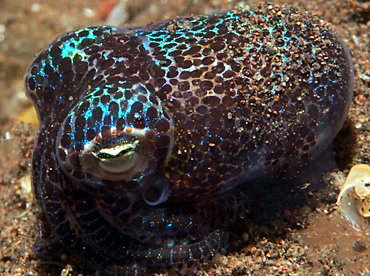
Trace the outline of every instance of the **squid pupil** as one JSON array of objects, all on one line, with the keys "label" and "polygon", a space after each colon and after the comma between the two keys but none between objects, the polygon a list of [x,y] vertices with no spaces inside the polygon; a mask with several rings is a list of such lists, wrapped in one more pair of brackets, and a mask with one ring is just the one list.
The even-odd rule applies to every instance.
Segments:
[{"label": "squid pupil", "polygon": [[115,155],[107,153],[99,153],[97,156],[99,157],[97,158],[106,159],[116,158],[126,154],[132,150],[133,149],[129,148],[127,149],[122,150],[117,154]]}]

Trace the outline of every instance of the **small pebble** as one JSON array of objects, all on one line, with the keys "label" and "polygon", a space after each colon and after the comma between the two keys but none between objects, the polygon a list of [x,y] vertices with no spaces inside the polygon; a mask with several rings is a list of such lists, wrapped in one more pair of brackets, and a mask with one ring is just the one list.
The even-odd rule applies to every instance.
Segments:
[{"label": "small pebble", "polygon": [[352,247],[354,251],[361,253],[365,251],[366,251],[367,247],[365,243],[362,241],[356,241],[354,242]]}]

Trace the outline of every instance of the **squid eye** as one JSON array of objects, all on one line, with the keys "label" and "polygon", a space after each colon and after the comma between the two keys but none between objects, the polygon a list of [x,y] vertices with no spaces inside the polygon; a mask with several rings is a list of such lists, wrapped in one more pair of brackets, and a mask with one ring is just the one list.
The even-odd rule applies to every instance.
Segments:
[{"label": "squid eye", "polygon": [[107,172],[116,174],[121,173],[126,173],[136,166],[139,159],[139,141],[134,141],[133,143],[118,145],[108,148],[102,148],[96,152],[91,152],[99,161],[99,165],[103,170]]},{"label": "squid eye", "polygon": [[122,180],[129,181],[141,174],[145,171],[147,164],[152,152],[151,140],[145,135],[139,135],[135,132],[136,136],[124,134],[119,137],[115,137],[108,141],[103,141],[99,138],[91,141],[86,145],[81,153],[81,162],[85,171],[99,178],[115,181]]}]

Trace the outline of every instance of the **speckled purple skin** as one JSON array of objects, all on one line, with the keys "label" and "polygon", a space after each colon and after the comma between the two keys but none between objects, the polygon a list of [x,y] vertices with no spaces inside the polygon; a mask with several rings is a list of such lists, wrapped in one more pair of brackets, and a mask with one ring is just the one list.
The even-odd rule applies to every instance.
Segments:
[{"label": "speckled purple skin", "polygon": [[308,14],[287,6],[279,7],[265,4],[251,11],[233,10],[213,15],[189,17],[164,21],[143,27],[122,29],[104,26],[94,26],[63,34],[41,52],[29,68],[25,77],[27,92],[39,113],[40,127],[33,155],[33,180],[36,197],[43,211],[41,216],[42,238],[50,244],[59,243],[68,252],[81,256],[104,273],[114,275],[151,272],[160,270],[185,271],[212,259],[216,253],[224,252],[228,245],[228,228],[236,211],[252,196],[248,192],[248,184],[255,178],[280,172],[287,168],[305,166],[331,143],[343,124],[351,102],[353,87],[353,68],[350,53],[340,38],[324,23]]}]

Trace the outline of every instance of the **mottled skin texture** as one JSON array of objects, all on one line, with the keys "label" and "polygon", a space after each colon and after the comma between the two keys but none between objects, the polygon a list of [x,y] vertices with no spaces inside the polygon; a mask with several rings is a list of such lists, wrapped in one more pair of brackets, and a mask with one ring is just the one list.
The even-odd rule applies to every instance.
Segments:
[{"label": "mottled skin texture", "polygon": [[122,29],[104,26],[94,26],[63,34],[41,52],[31,65],[26,75],[26,89],[39,114],[40,128],[33,155],[33,180],[35,193],[43,211],[41,217],[42,239],[50,244],[60,243],[68,252],[83,256],[98,269],[108,274],[141,273],[168,269],[183,271],[213,258],[216,253],[225,251],[228,244],[227,228],[248,198],[248,184],[255,178],[306,165],[329,145],[343,124],[352,97],[353,81],[353,68],[347,48],[326,24],[306,13],[287,7],[261,5],[252,11],[235,10],[207,16],[196,16],[165,21],[143,27]]}]

